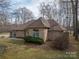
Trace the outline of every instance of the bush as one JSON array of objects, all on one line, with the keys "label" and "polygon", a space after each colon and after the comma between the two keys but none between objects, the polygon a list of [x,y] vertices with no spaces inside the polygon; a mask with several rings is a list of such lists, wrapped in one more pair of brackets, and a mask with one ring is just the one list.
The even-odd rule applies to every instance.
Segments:
[{"label": "bush", "polygon": [[60,37],[56,38],[53,43],[54,44],[54,48],[61,50],[63,50],[68,49],[69,45],[69,41],[68,37],[69,39],[69,34],[67,33],[63,33]]},{"label": "bush", "polygon": [[27,42],[39,44],[43,44],[44,43],[43,39],[42,39],[38,37],[37,37],[28,36],[24,37],[25,44]]}]

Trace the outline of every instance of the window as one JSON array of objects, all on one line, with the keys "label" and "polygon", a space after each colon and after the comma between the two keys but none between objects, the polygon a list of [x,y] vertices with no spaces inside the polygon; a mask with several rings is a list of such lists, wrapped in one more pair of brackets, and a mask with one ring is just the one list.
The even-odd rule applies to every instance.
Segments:
[{"label": "window", "polygon": [[35,37],[39,37],[39,30],[34,29],[33,31],[33,35],[31,36]]},{"label": "window", "polygon": [[16,33],[14,32],[12,32],[12,37],[15,38],[16,38]]}]

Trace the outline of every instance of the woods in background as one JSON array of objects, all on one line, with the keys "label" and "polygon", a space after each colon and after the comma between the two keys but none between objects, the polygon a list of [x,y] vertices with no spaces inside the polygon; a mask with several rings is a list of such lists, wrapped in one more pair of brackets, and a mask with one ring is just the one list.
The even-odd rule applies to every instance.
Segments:
[{"label": "woods in background", "polygon": [[13,15],[15,19],[15,24],[24,24],[25,23],[29,20],[33,20],[34,16],[32,12],[33,11],[31,11],[25,7],[21,8],[19,8],[14,11],[13,14]]},{"label": "woods in background", "polygon": [[[39,3],[39,9],[38,7],[39,11],[39,14],[40,12],[39,17],[37,17],[35,18],[43,17],[48,19],[52,19],[56,20],[59,24],[63,26],[69,30],[71,30],[71,27],[73,27],[74,34],[76,39],[78,38],[78,7],[79,3],[78,5],[78,0],[53,0],[50,2],[45,2]],[[13,24],[17,24],[15,25],[19,24],[23,24],[30,20],[33,20],[35,17],[35,16],[32,11],[33,10],[29,10],[26,6],[24,7],[20,7],[13,9],[11,7],[16,4],[12,4],[11,1],[11,0],[0,0],[0,25],[5,26],[6,25]]]},{"label": "woods in background", "polygon": [[5,23],[5,25],[13,23],[18,24],[22,24],[29,20],[33,19],[34,17],[33,13],[31,12],[33,11],[31,11],[25,7],[20,8],[19,6],[19,8],[14,10],[11,8],[12,4],[11,5],[10,0],[0,0],[0,25],[4,25]]},{"label": "woods in background", "polygon": [[9,20],[9,14],[10,4],[10,0],[0,0],[0,24],[8,24],[9,22],[8,18]]}]

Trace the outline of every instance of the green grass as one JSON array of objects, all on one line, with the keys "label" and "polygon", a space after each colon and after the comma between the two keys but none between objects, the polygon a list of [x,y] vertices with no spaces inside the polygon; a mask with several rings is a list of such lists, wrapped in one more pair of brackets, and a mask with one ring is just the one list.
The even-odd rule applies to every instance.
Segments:
[{"label": "green grass", "polygon": [[32,48],[26,47],[28,46],[23,43],[25,42],[21,40],[17,40],[5,39],[0,39],[0,45],[4,45],[8,47],[9,47],[5,52],[5,53],[0,56],[0,59],[78,59],[78,57],[70,57],[70,55],[66,55],[65,52],[66,51],[53,50],[54,49],[48,50],[37,48]]}]

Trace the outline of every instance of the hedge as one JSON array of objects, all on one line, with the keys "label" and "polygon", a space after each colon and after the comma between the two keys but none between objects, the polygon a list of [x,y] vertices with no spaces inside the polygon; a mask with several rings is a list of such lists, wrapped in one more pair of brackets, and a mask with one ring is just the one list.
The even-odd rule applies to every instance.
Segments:
[{"label": "hedge", "polygon": [[25,44],[27,42],[39,44],[43,44],[44,43],[43,39],[38,37],[37,37],[28,36],[24,37]]}]

